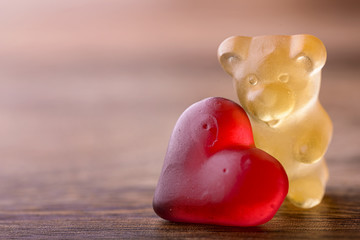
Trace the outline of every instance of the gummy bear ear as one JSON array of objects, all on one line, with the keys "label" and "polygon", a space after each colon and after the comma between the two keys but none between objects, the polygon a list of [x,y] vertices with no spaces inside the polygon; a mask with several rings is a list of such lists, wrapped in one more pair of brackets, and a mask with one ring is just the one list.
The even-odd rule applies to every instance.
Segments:
[{"label": "gummy bear ear", "polygon": [[302,63],[307,70],[312,72],[316,72],[320,70],[324,65],[326,61],[326,55],[327,57],[326,49],[323,43],[319,39],[314,36],[310,35],[292,35],[291,45],[290,56],[294,57],[296,61]]},{"label": "gummy bear ear", "polygon": [[226,72],[232,76],[234,75],[234,70],[237,65],[243,60],[246,58],[249,47],[251,41],[251,37],[234,36],[226,39],[221,43],[218,49],[218,59],[222,67]]}]

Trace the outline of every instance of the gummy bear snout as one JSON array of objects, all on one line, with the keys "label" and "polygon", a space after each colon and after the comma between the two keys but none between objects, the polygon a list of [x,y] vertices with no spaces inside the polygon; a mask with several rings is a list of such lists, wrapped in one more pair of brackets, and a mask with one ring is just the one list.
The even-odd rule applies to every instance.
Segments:
[{"label": "gummy bear snout", "polygon": [[268,122],[282,119],[286,117],[291,113],[293,109],[295,104],[294,95],[292,91],[284,84],[280,83],[271,83],[269,84],[265,84],[258,88],[248,92],[247,97],[247,104],[245,105],[249,113],[255,118],[259,120],[264,122]]}]

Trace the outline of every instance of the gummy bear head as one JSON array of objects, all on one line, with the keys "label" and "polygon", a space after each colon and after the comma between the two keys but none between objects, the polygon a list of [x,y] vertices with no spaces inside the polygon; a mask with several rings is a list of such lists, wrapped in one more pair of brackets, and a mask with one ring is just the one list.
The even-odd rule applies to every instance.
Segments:
[{"label": "gummy bear head", "polygon": [[275,127],[279,122],[295,112],[299,112],[316,103],[320,87],[321,69],[324,65],[326,60],[326,50],[322,42],[316,37],[309,35],[294,35],[290,36],[280,35],[275,35],[271,36],[245,37],[238,36],[231,37],[223,41],[219,47],[218,52],[218,57],[223,69],[233,77],[234,81],[234,85],[241,105],[250,115],[254,119],[260,121],[265,122],[270,126]]}]

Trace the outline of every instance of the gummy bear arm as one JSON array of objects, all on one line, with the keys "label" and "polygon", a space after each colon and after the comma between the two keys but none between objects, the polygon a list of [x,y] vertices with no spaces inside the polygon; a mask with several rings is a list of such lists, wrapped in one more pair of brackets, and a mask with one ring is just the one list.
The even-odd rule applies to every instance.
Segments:
[{"label": "gummy bear arm", "polygon": [[329,116],[325,110],[318,101],[317,105],[319,106],[319,116],[322,116],[322,119],[319,119],[319,121],[317,121],[317,126],[320,131],[321,136],[323,136],[324,150],[324,155],[326,151],[328,146],[330,143],[332,137],[333,131],[333,125],[331,120]]},{"label": "gummy bear arm", "polygon": [[329,117],[323,108],[321,106],[317,108],[317,113],[318,119],[314,119],[314,125],[310,129],[306,129],[300,137],[294,147],[294,155],[296,160],[303,163],[312,163],[317,161],[321,159],[325,154],[327,150],[329,144],[331,140],[333,128],[332,123]]}]

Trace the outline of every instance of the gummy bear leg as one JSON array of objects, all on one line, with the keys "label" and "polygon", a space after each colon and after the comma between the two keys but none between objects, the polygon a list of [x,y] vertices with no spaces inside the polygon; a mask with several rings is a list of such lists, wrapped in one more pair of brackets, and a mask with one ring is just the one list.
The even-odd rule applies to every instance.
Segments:
[{"label": "gummy bear leg", "polygon": [[289,189],[288,198],[295,206],[303,208],[310,208],[315,206],[319,204],[321,201],[323,197],[324,193],[324,189],[319,179],[313,178],[299,178],[301,179],[297,179],[290,182]]},{"label": "gummy bear leg", "polygon": [[317,167],[312,171],[306,175],[295,179],[291,179],[289,183],[289,187],[288,198],[295,206],[302,208],[311,208],[319,204],[324,196],[326,184],[328,177],[328,170],[325,162],[323,158]]}]

